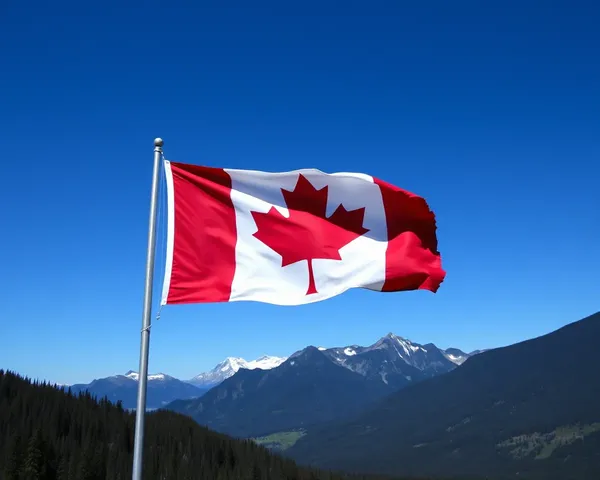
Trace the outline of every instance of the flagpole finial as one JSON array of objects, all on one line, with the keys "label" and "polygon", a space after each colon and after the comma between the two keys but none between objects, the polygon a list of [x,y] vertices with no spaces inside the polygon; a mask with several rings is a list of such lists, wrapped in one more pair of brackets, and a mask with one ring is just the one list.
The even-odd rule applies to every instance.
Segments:
[{"label": "flagpole finial", "polygon": [[154,142],[154,146],[157,147],[162,147],[164,143],[163,139],[159,138],[155,138]]}]

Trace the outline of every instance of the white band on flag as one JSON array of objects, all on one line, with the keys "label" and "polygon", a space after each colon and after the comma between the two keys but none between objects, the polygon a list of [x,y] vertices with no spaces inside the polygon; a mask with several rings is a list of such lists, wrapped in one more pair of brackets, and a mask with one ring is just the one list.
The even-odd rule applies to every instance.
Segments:
[{"label": "white band on flag", "polygon": [[167,198],[167,239],[166,246],[165,265],[163,287],[161,305],[166,305],[169,291],[172,270],[174,243],[174,192],[172,171],[170,163],[168,160],[164,160],[164,167],[166,180]]}]

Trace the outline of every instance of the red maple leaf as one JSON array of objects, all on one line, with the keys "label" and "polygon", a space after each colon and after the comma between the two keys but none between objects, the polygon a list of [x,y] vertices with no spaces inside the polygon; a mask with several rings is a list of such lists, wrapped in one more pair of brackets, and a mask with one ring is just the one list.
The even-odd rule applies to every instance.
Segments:
[{"label": "red maple leaf", "polygon": [[304,260],[308,261],[309,283],[306,295],[317,293],[314,276],[312,259],[342,260],[338,250],[370,230],[363,227],[365,207],[348,211],[341,203],[330,217],[326,217],[326,210],[328,194],[328,185],[318,190],[301,173],[293,191],[281,189],[286,204],[289,211],[289,218],[284,217],[274,206],[266,213],[251,211],[258,230],[252,235],[282,256],[282,267]]}]

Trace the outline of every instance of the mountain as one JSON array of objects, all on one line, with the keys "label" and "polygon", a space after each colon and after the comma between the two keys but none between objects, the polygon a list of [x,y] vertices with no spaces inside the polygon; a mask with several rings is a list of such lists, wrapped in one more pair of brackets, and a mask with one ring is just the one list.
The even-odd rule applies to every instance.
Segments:
[{"label": "mountain", "polygon": [[431,344],[421,345],[409,341],[390,333],[369,347],[356,346],[329,348],[311,346],[295,353],[277,367],[270,369],[241,369],[208,392],[202,397],[194,400],[178,400],[164,407],[191,416],[199,423],[228,434],[241,437],[255,437],[278,431],[301,428],[353,414],[385,396],[412,383],[421,381],[454,369],[458,365],[448,359],[444,352]]},{"label": "mountain", "polygon": [[600,312],[546,335],[510,346],[491,350],[477,354],[452,371],[401,390],[352,418],[309,429],[286,452],[296,460],[321,467],[421,476],[434,475],[475,475],[500,479],[516,478],[558,480],[600,478],[600,382],[598,352],[600,341]]},{"label": "mountain", "polygon": [[456,348],[450,348],[443,351],[443,352],[447,359],[460,366],[465,361],[471,356],[475,355],[484,351],[485,350],[477,350],[468,354]]},{"label": "mountain", "polygon": [[[0,370],[0,479],[127,479],[131,478],[134,425],[134,415],[106,401],[96,401],[87,393],[74,395],[44,383],[34,383],[13,373]],[[235,480],[246,479],[281,480],[352,480],[375,480],[375,477],[362,477],[318,471],[299,467],[293,461],[280,457],[253,443],[237,441],[199,426],[189,418],[170,412],[161,411],[147,414],[144,441],[144,478],[153,479]]]},{"label": "mountain", "polygon": [[354,345],[346,347],[326,349],[319,347],[333,362],[365,377],[379,380],[396,390],[416,381],[423,380],[452,370],[459,363],[458,359],[468,355],[457,349],[448,349],[460,353],[455,357],[431,344],[421,345],[390,333],[371,346],[365,347]]},{"label": "mountain", "polygon": [[305,426],[332,418],[340,414],[350,413],[387,393],[390,389],[385,383],[366,379],[360,375],[331,361],[328,356],[314,347],[309,347],[292,356],[278,367],[270,370],[251,370],[241,369],[235,374],[207,392],[204,397],[194,400],[176,400],[165,408],[192,416],[199,423],[217,431],[240,437],[252,437],[276,431]]},{"label": "mountain", "polygon": [[207,390],[219,384],[226,379],[238,372],[240,368],[251,370],[255,369],[268,370],[277,367],[287,359],[285,357],[267,356],[266,355],[249,362],[239,357],[229,357],[214,367],[211,371],[202,373],[192,378],[188,383]]},{"label": "mountain", "polygon": [[[139,373],[130,371],[123,375],[118,375],[94,380],[88,384],[76,384],[69,387],[64,386],[63,388],[70,388],[73,393],[88,391],[94,396],[101,398],[106,397],[113,402],[121,401],[124,408],[131,409],[136,408]],[[170,402],[176,399],[189,399],[199,397],[205,393],[207,389],[202,389],[167,375],[160,373],[148,375],[147,392],[147,409],[154,409],[163,407]]]}]

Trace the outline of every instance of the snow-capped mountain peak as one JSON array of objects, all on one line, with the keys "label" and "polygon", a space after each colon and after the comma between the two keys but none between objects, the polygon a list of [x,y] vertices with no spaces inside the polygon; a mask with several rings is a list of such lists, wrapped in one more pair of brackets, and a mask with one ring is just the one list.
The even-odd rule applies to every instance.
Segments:
[{"label": "snow-capped mountain peak", "polygon": [[432,344],[421,345],[391,332],[369,346],[352,345],[344,347],[325,348],[319,347],[321,351],[335,363],[363,376],[377,378],[386,383],[393,382],[400,384],[412,381],[418,378],[427,378],[453,369],[469,356],[458,349],[450,349],[446,352]]},{"label": "snow-capped mountain peak", "polygon": [[246,363],[246,365],[241,368],[251,369],[249,370],[256,369],[268,370],[274,368],[275,368],[285,361],[288,358],[264,355],[257,359]]},{"label": "snow-capped mountain peak", "polygon": [[389,333],[384,337],[382,338],[370,347],[367,347],[367,350],[386,349],[391,349],[395,351],[399,357],[410,363],[409,358],[420,352],[423,353],[427,353],[427,349],[422,346],[423,345],[416,344],[407,339],[394,334],[395,333]]},{"label": "snow-capped mountain peak", "polygon": [[230,371],[235,373],[247,363],[243,358],[237,357],[227,357],[224,361],[219,364],[215,368],[219,367],[219,371],[224,373]]},{"label": "snow-capped mountain peak", "polygon": [[267,370],[277,367],[287,359],[287,357],[280,357],[264,355],[254,360],[248,361],[240,357],[228,357],[208,372],[201,373],[190,380],[189,383],[198,386],[207,387],[211,387],[234,375],[241,369],[245,369],[252,370],[256,369]]},{"label": "snow-capped mountain peak", "polygon": [[[478,351],[468,354],[456,348],[449,348],[445,350],[439,349],[432,344],[424,345],[426,346],[416,344],[405,338],[396,335],[392,333],[389,333],[371,348],[384,348],[390,346],[394,348],[399,347],[397,350],[398,355],[405,360],[410,357],[413,357],[420,354],[420,352],[427,353],[430,347],[435,350],[437,349],[446,359],[456,365],[460,365],[474,354],[479,353]],[[407,361],[407,363],[412,363],[411,361]]]}]

